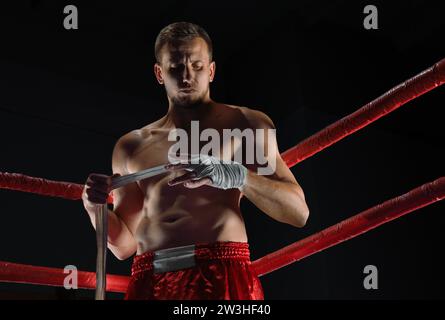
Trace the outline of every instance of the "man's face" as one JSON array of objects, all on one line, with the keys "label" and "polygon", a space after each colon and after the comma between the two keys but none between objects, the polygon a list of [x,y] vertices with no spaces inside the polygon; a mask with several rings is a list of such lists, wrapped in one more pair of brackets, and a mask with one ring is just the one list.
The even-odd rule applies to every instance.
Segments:
[{"label": "man's face", "polygon": [[209,61],[209,56],[207,44],[202,38],[194,38],[193,40],[171,44],[166,44],[161,50],[161,62],[155,64],[155,74],[159,83],[164,84],[169,99],[176,105],[184,107],[190,107],[204,101],[209,98],[209,82],[213,81],[215,69],[215,63]]}]

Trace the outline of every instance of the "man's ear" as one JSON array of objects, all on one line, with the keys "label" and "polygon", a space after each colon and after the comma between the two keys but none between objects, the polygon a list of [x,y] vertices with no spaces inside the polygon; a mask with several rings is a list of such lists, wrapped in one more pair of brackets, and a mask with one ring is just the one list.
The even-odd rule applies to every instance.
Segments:
[{"label": "man's ear", "polygon": [[162,71],[161,66],[157,63],[155,63],[154,66],[154,70],[155,76],[159,84],[163,84],[164,82],[162,75]]},{"label": "man's ear", "polygon": [[212,61],[210,65],[210,82],[213,82],[215,75],[216,69],[216,65],[215,61]]}]

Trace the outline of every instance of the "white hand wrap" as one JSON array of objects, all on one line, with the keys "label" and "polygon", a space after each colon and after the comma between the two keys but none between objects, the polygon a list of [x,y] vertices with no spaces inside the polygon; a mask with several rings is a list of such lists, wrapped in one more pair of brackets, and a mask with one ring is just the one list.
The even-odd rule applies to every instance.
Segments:
[{"label": "white hand wrap", "polygon": [[210,178],[212,182],[211,186],[218,188],[226,190],[226,189],[239,188],[243,187],[246,181],[247,173],[247,168],[235,161],[224,161],[214,157],[206,155],[191,155],[191,162],[185,170],[195,172],[196,174],[195,180],[201,179],[206,177]]}]

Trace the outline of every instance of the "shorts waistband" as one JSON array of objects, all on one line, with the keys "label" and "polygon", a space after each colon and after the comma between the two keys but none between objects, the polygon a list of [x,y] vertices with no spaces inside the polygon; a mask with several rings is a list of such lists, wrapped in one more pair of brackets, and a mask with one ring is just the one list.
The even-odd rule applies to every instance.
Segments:
[{"label": "shorts waistband", "polygon": [[201,243],[185,246],[171,248],[154,251],[148,251],[134,257],[133,264],[131,269],[132,275],[145,271],[151,270],[155,273],[160,273],[193,267],[197,261],[201,261],[218,259],[233,259],[246,261],[250,261],[250,257],[249,244],[244,242],[219,241],[221,242]]}]

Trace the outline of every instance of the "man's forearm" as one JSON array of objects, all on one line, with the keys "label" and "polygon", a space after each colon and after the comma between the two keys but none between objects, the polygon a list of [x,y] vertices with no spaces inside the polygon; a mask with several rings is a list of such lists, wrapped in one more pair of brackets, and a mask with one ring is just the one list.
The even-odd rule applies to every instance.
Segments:
[{"label": "man's forearm", "polygon": [[[136,251],[136,243],[132,234],[128,228],[125,224],[113,211],[108,209],[108,246],[115,256],[121,259],[125,259],[129,255],[130,255]],[[88,213],[92,224],[95,229],[96,227],[95,214],[93,210],[89,210]]]},{"label": "man's forearm", "polygon": [[242,188],[242,193],[260,209],[274,219],[278,221],[290,224],[297,227],[301,227],[305,225],[307,219],[309,214],[309,210],[305,201],[303,192],[298,185],[290,182],[284,182],[275,180],[266,176],[261,176],[249,170],[247,176],[245,185]]}]

